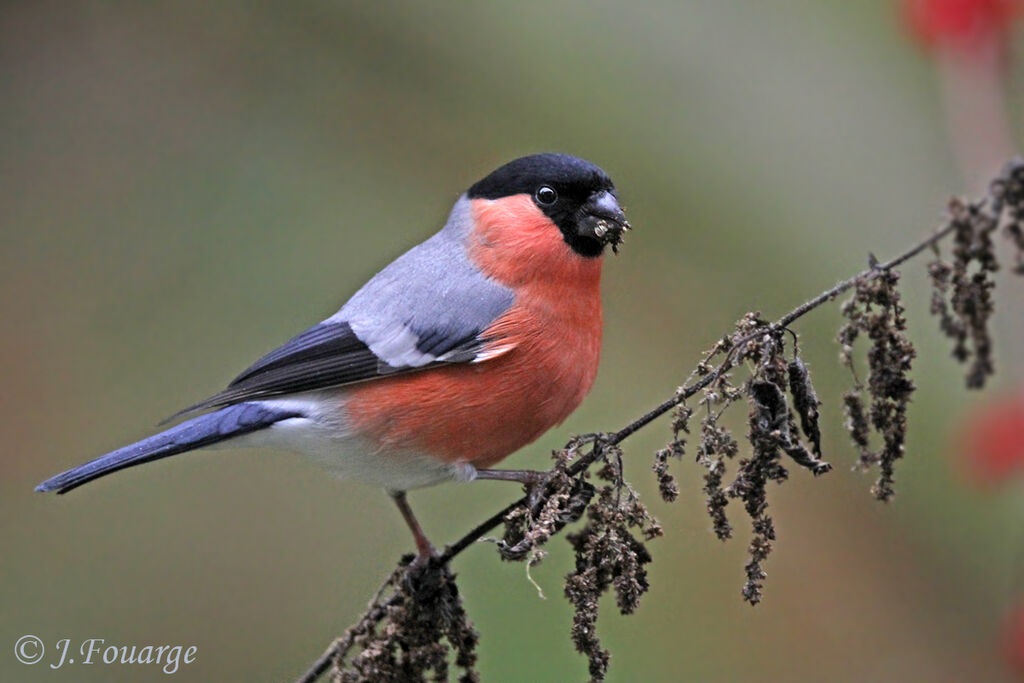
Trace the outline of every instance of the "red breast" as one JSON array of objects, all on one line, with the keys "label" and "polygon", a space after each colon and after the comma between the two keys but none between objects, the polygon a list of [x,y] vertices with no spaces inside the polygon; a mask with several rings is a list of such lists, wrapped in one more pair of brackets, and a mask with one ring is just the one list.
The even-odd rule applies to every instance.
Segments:
[{"label": "red breast", "polygon": [[594,382],[599,359],[602,324],[600,297],[601,257],[589,258],[578,255],[564,242],[559,228],[535,206],[529,195],[517,195],[496,200],[477,199],[472,202],[474,222],[466,253],[483,272],[513,289],[516,295],[514,304],[483,335],[501,338],[497,346],[515,345],[511,350],[483,363],[445,367],[351,387],[346,405],[352,427],[385,446],[426,451],[448,462],[463,461],[487,468],[563,421],[579,404]]}]

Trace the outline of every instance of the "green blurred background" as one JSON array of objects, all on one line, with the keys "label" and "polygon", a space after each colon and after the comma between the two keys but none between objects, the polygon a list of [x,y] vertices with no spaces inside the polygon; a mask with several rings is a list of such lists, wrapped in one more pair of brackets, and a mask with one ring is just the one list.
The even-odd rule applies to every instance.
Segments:
[{"label": "green blurred background", "polygon": [[[222,451],[177,458],[118,474],[60,499],[31,492],[38,480],[151,432],[157,420],[221,387],[257,356],[335,310],[377,268],[436,229],[460,191],[495,166],[520,154],[556,149],[584,156],[610,171],[636,229],[605,271],[606,343],[594,393],[566,423],[507,462],[537,468],[573,433],[616,428],[672,393],[707,347],[750,308],[774,317],[866,264],[867,252],[891,255],[938,223],[946,197],[963,189],[945,130],[933,64],[906,40],[891,2],[647,2],[495,3],[33,2],[0,5],[0,345],[3,452],[0,470],[0,681],[167,681],[155,666],[28,667],[15,661],[12,645],[21,634],[38,634],[51,648],[58,639],[198,645],[198,661],[175,674],[175,680],[285,680],[297,676],[355,617],[410,541],[400,518],[381,491],[331,479],[304,459],[276,452]],[[836,310],[823,310],[798,324],[823,399],[827,454],[837,471],[815,482],[802,470],[770,494],[779,535],[762,604],[753,609],[740,600],[747,528],[737,506],[730,506],[738,537],[723,545],[711,533],[695,464],[676,464],[683,494],[673,507],[657,499],[649,458],[668,436],[660,422],[627,442],[627,470],[667,529],[653,544],[652,589],[636,616],[620,617],[608,600],[599,627],[612,653],[611,681],[1004,680],[1010,676],[998,651],[999,624],[1012,592],[1015,553],[1021,548],[1019,496],[972,491],[949,457],[950,426],[973,400],[928,314],[925,268],[917,261],[904,269],[911,327],[920,350],[907,458],[898,469],[898,498],[884,507],[867,494],[872,477],[849,472],[855,456],[843,436],[836,400],[849,381],[836,364]],[[571,553],[561,537],[533,576],[549,597],[540,600],[520,565],[502,563],[488,545],[469,550],[455,564],[469,612],[481,634],[480,665],[485,681],[580,680],[587,667],[569,643],[570,610],[560,594]],[[414,492],[410,499],[435,542],[443,543],[518,494],[512,487],[490,482]],[[1015,376],[1004,320],[998,384]],[[1004,285],[1000,302],[1005,317],[1014,312]]]}]

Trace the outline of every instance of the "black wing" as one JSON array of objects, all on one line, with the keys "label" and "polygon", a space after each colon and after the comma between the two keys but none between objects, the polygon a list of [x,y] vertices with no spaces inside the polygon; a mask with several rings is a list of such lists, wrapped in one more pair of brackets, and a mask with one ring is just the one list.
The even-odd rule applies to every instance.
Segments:
[{"label": "black wing", "polygon": [[395,367],[384,361],[359,339],[347,322],[324,322],[302,333],[263,357],[235,378],[226,389],[173,415],[166,422],[189,413],[271,396],[296,393],[351,384],[454,362],[470,362],[486,342],[476,332],[460,340],[448,339],[442,344],[435,338],[430,345],[436,350],[444,349],[436,359],[423,365]]}]

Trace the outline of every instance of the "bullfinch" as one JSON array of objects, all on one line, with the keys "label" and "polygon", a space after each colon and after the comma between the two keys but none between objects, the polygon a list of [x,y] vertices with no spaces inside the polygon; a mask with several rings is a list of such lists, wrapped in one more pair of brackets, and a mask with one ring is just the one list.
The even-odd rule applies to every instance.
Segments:
[{"label": "bullfinch", "polygon": [[605,247],[617,248],[629,226],[609,176],[593,163],[565,154],[537,154],[510,161],[471,186],[455,203],[443,228],[377,273],[333,315],[260,358],[220,392],[179,412],[171,419],[202,412],[158,434],[113,451],[42,482],[36,490],[63,493],[112,472],[197,449],[216,446],[277,448],[305,453],[337,475],[384,487],[394,498],[414,536],[421,560],[434,552],[407,504],[405,491],[451,480],[498,479],[536,485],[540,473],[490,468],[565,419],[589,392],[597,371],[602,332],[600,277]]}]

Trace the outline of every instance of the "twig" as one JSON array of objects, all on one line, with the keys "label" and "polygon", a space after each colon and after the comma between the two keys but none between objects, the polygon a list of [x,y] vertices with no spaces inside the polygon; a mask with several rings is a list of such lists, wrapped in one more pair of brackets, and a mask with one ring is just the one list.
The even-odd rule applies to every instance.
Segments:
[{"label": "twig", "polygon": [[[691,384],[683,387],[672,397],[619,430],[598,440],[594,450],[578,459],[568,470],[568,475],[576,475],[588,467],[600,457],[602,444],[617,445],[636,432],[712,383],[733,367],[732,360],[747,342],[775,330],[784,328],[818,307],[852,288],[857,282],[871,280],[903,263],[929,247],[939,242],[954,231],[955,225],[946,226],[894,259],[865,270],[802,304],[766,327],[743,339],[731,349],[724,360],[710,372]],[[525,495],[480,524],[446,549],[440,558],[445,562],[449,561],[498,525],[510,511],[529,503]]]},{"label": "twig", "polygon": [[344,635],[334,640],[320,657],[314,662],[303,676],[297,679],[297,683],[315,683],[330,667],[335,658],[347,652],[352,646],[359,626],[374,618],[378,614],[382,614],[385,609],[398,599],[394,595],[387,601],[380,603],[381,599],[388,587],[392,585],[402,567],[400,565],[381,585],[370,602],[366,611],[358,623],[347,630]]},{"label": "twig", "polygon": [[297,680],[297,683],[313,683],[319,679],[330,667],[334,659],[340,650],[340,640],[335,640],[320,657],[313,664],[305,674]]},{"label": "twig", "polygon": [[[870,257],[870,267],[805,302],[780,318],[738,341],[719,364],[698,379],[678,389],[672,397],[617,431],[592,437],[593,448],[575,461],[565,472],[571,476],[580,474],[601,457],[607,448],[616,446],[641,429],[713,383],[735,367],[734,360],[750,341],[784,329],[803,316],[862,282],[870,281],[887,272],[941,241],[955,231],[956,225],[953,220],[946,226],[891,260],[880,264]],[[439,558],[439,564],[446,564],[502,523],[508,514],[521,507],[529,505],[529,497],[523,496],[489,517],[446,548]],[[332,662],[351,646],[351,633],[333,642],[300,679],[298,683],[313,683],[329,669]],[[385,605],[378,604],[382,595],[382,590],[370,604],[367,614],[380,610]]]}]

